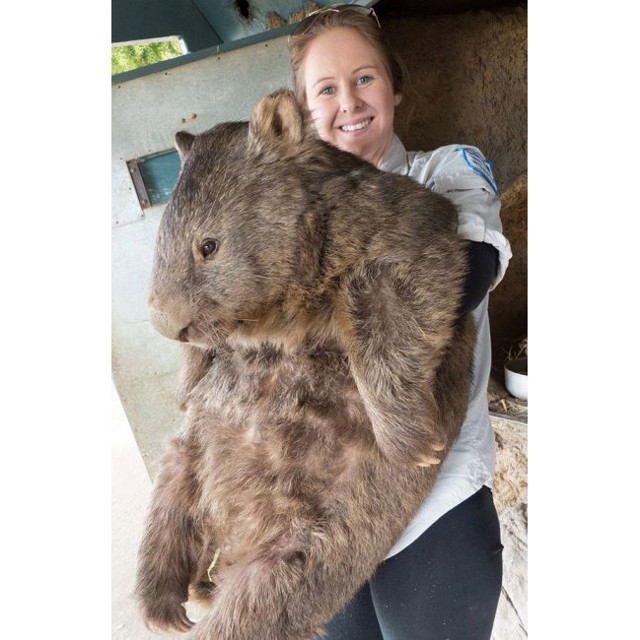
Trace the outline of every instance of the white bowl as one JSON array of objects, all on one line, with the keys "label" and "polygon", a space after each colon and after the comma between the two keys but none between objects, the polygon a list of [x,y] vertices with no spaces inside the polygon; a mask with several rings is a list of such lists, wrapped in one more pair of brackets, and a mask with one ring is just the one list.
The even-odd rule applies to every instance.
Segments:
[{"label": "white bowl", "polygon": [[510,394],[521,400],[528,401],[528,396],[527,357],[507,361],[504,367],[505,381],[505,385]]}]

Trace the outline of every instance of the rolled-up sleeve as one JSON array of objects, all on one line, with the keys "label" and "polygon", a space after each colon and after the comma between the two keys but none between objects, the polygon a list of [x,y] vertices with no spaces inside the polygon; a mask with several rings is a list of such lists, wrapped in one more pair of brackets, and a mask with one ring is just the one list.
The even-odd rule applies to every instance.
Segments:
[{"label": "rolled-up sleeve", "polygon": [[455,204],[458,210],[458,235],[469,240],[489,243],[497,249],[499,254],[498,272],[489,290],[496,287],[503,277],[512,254],[510,244],[502,232],[502,224],[500,218],[500,201],[496,184],[491,165],[477,148],[464,145],[449,145],[436,150],[429,155],[428,160],[423,167],[424,172],[420,181],[428,188],[447,197]]},{"label": "rolled-up sleeve", "polygon": [[503,278],[512,254],[510,243],[503,234],[501,221],[499,216],[500,208],[500,201],[497,195],[491,194],[482,188],[463,188],[443,190],[433,189],[446,196],[458,207],[458,234],[465,239],[491,244],[498,250],[499,258],[498,270],[495,278],[490,288],[491,291]]}]

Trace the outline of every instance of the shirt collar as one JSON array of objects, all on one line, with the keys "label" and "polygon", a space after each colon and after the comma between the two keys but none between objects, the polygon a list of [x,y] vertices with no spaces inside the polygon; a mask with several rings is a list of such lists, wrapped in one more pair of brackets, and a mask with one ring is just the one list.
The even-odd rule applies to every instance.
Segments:
[{"label": "shirt collar", "polygon": [[378,168],[383,171],[403,175],[407,175],[409,171],[409,165],[406,148],[394,132],[390,146]]}]

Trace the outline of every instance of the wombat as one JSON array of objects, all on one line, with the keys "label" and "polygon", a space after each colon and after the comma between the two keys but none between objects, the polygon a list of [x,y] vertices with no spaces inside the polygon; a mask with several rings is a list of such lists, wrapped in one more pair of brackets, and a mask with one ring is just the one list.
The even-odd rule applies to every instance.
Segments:
[{"label": "wombat", "polygon": [[[179,398],[187,416],[184,431],[172,440],[156,481],[139,555],[137,595],[146,624],[161,629],[190,630],[189,638],[203,640],[305,640],[315,637],[371,575],[390,549],[428,493],[465,417],[475,336],[471,317],[458,318],[467,261],[463,241],[455,235],[456,211],[450,203],[407,178],[381,172],[368,163],[320,141],[291,92],[278,92],[261,100],[248,123],[223,123],[200,135],[175,134],[183,168],[159,228],[150,301],[152,323],[164,336],[183,342],[184,362]],[[187,618],[183,604],[190,597],[206,602],[206,613],[195,625]]]}]

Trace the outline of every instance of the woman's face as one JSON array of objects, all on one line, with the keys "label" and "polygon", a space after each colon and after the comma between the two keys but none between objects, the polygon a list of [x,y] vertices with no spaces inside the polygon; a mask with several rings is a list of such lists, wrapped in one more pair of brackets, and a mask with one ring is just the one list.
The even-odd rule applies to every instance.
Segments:
[{"label": "woman's face", "polygon": [[393,134],[394,110],[400,96],[394,96],[392,82],[377,50],[353,29],[341,27],[328,30],[315,38],[308,46],[302,62],[303,79],[306,92],[307,104],[320,138],[341,149],[353,153],[378,167],[390,145]]}]

